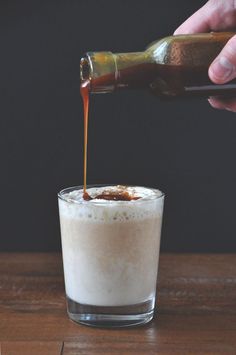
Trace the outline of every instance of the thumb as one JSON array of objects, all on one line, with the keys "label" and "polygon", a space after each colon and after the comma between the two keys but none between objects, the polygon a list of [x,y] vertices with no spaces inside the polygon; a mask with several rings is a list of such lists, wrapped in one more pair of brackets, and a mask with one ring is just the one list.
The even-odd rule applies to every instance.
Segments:
[{"label": "thumb", "polygon": [[209,76],[212,81],[217,84],[223,84],[227,82],[236,78],[236,35],[230,39],[220,53],[209,67]]}]

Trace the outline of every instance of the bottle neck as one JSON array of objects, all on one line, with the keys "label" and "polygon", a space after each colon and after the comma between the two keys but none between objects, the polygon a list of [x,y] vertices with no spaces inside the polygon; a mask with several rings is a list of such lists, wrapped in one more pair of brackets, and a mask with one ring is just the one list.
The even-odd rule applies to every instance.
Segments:
[{"label": "bottle neck", "polygon": [[90,85],[90,93],[108,93],[120,88],[140,88],[147,87],[153,78],[153,70],[156,70],[156,66],[153,62],[148,52],[121,53],[115,54],[111,52],[88,52],[85,57],[81,59],[80,66],[80,75],[82,82],[89,79]]}]

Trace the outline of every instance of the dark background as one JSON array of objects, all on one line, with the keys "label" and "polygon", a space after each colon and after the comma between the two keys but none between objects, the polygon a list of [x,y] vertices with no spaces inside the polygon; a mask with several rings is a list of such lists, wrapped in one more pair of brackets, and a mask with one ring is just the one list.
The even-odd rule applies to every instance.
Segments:
[{"label": "dark background", "polygon": [[[60,236],[57,205],[57,192],[64,187],[82,184],[83,166],[83,134],[82,103],[79,94],[79,59],[88,50],[110,50],[114,52],[138,51],[144,49],[149,42],[172,33],[179,24],[202,5],[205,1],[173,0],[124,1],[98,0],[55,0],[39,1],[35,0],[19,1],[8,0],[0,2],[0,78],[1,94],[0,117],[0,136],[1,230],[0,251],[15,250],[48,251],[60,249]],[[236,220],[235,215],[236,185],[236,166],[235,162],[236,144],[236,114],[212,109],[204,99],[163,102],[147,93],[139,91],[126,91],[113,94],[93,96],[91,102],[89,140],[88,183],[126,183],[158,187],[166,193],[164,220],[162,239],[162,251],[176,251],[229,252],[236,251]]]}]

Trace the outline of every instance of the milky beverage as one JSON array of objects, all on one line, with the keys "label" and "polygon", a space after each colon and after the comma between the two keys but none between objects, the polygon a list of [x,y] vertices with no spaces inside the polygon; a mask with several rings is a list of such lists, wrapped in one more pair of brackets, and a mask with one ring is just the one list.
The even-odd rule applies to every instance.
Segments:
[{"label": "milky beverage", "polygon": [[[83,190],[76,190],[60,195],[59,204],[65,284],[67,297],[76,303],[98,306],[121,306],[138,304],[155,298],[157,272],[158,266],[160,239],[163,204],[163,195],[159,190],[140,187],[109,186],[105,187],[88,188],[87,192],[93,199],[89,201],[83,200]],[[96,199],[97,196],[105,192],[116,192],[121,190],[128,192],[130,196],[140,198],[136,200],[126,201],[117,201]]]}]

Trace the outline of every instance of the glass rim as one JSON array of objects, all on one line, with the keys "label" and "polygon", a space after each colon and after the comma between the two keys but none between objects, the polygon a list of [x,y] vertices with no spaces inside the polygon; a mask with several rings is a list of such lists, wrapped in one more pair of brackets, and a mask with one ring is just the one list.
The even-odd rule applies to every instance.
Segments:
[{"label": "glass rim", "polygon": [[[143,188],[151,190],[157,193],[145,199],[140,199],[133,201],[118,201],[112,200],[110,201],[112,205],[116,204],[116,203],[120,205],[127,205],[127,203],[134,202],[132,203],[139,204],[146,203],[157,200],[161,199],[166,196],[165,195],[162,191],[156,188],[149,187],[137,185],[122,185],[122,186]],[[83,190],[83,185],[75,185],[77,186],[73,186],[65,188],[59,191],[57,195],[59,199],[63,201],[68,203],[72,203],[80,205],[84,204],[88,202],[92,203],[95,206],[105,206],[104,201],[100,200],[83,201],[69,200],[63,196],[67,193],[76,190]],[[99,187],[116,186],[119,184],[91,184],[87,185],[87,189],[95,187]]]}]

